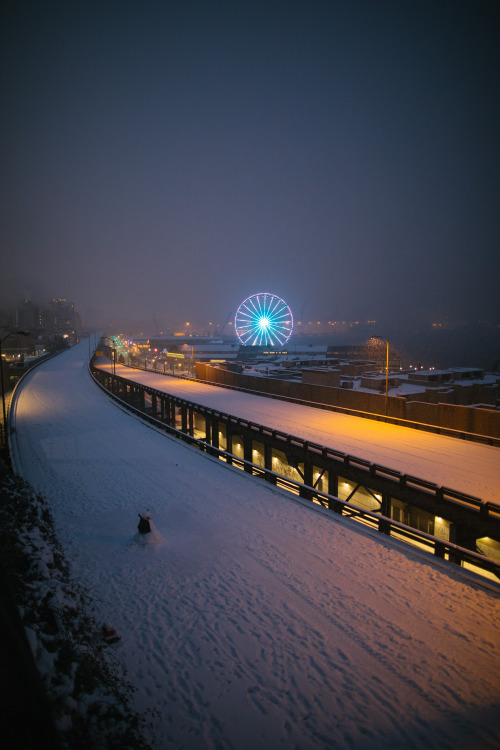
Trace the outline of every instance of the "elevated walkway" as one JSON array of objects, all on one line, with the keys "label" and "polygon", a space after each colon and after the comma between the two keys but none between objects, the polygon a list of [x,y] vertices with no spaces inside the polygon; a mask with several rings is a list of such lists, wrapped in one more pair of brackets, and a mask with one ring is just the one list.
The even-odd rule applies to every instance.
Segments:
[{"label": "elevated walkway", "polygon": [[[101,364],[93,370],[98,382],[127,407],[169,432],[234,465],[335,512],[360,520],[378,530],[429,550],[438,556],[461,565],[497,573],[500,568],[500,509],[495,503],[382,464],[358,457],[274,428],[268,416],[266,425],[236,415],[220,411],[195,401],[182,398],[172,392],[194,393],[198,384],[160,376],[160,383],[157,374]],[[261,414],[267,399],[258,399],[257,411]],[[488,446],[474,446],[492,451],[497,450]],[[233,407],[240,403],[233,399]]]}]

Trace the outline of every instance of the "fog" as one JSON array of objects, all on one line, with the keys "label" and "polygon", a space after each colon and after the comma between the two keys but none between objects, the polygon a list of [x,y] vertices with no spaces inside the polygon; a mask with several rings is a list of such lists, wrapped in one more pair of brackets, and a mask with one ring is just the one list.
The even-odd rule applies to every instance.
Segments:
[{"label": "fog", "polygon": [[498,6],[491,2],[441,2],[128,2],[10,3],[2,21],[0,93],[3,101],[1,170],[2,256],[0,287],[2,306],[30,298],[43,303],[55,296],[73,301],[86,326],[179,328],[188,321],[194,326],[221,325],[246,296],[265,290],[281,295],[299,320],[375,320],[386,330],[395,322],[405,331],[429,329],[433,322],[499,324],[498,181],[500,116],[499,87]]}]

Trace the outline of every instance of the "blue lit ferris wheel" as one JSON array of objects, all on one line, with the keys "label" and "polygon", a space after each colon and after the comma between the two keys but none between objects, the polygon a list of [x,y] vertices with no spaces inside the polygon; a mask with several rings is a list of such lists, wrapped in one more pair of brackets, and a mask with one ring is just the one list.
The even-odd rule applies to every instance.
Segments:
[{"label": "blue lit ferris wheel", "polygon": [[260,346],[283,346],[291,336],[293,328],[293,315],[287,303],[277,295],[269,293],[259,293],[250,296],[241,303],[235,315],[235,331],[239,340],[243,345]]}]

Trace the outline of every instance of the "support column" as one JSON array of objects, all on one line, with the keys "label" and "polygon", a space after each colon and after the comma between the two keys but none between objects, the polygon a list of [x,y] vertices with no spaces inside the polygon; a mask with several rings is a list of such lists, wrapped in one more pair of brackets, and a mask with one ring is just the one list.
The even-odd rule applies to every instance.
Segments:
[{"label": "support column", "polygon": [[272,471],[273,470],[272,463],[272,446],[266,443],[264,446],[264,460],[265,468]]},{"label": "support column", "polygon": [[[252,463],[252,437],[244,433],[243,438],[244,460]],[[244,470],[248,472],[252,472],[251,466],[245,464]]]},{"label": "support column", "polygon": [[140,387],[138,389],[138,407],[141,411],[145,411],[145,406],[144,389]]},{"label": "support column", "polygon": [[450,541],[459,546],[476,552],[476,532],[470,528],[467,524],[459,524],[453,523],[450,528]]},{"label": "support column", "polygon": [[328,470],[328,494],[338,498],[338,476],[330,467]]},{"label": "support column", "polygon": [[[231,424],[232,423],[228,422],[226,424],[226,452],[230,454],[232,454],[232,450],[233,434]],[[228,459],[229,463],[232,463],[231,459]]]},{"label": "support column", "polygon": [[304,473],[303,480],[304,484],[299,489],[300,496],[308,500],[312,500],[312,496],[310,490],[305,487],[311,487],[313,483],[313,466],[311,462],[307,460],[304,460]]},{"label": "support column", "polygon": [[313,465],[311,461],[305,459],[304,464],[304,475],[303,480],[305,485],[312,487],[313,485]]},{"label": "support column", "polygon": [[230,421],[225,423],[226,435],[226,446],[225,450],[228,455],[227,460],[228,464],[232,465],[232,448],[233,434]]},{"label": "support column", "polygon": [[383,492],[382,495],[381,506],[380,511],[382,515],[388,518],[391,518],[391,497],[387,492]]},{"label": "support column", "polygon": [[212,438],[211,443],[215,448],[219,448],[219,422],[216,417],[212,417],[211,422],[211,426]]},{"label": "support column", "polygon": [[181,431],[185,433],[189,432],[188,431],[187,410],[187,406],[185,404],[181,404]]},{"label": "support column", "polygon": [[342,501],[333,499],[338,497],[338,475],[330,467],[328,470],[328,494],[333,496],[330,500],[329,498],[328,508],[341,515],[343,511],[343,505]]}]

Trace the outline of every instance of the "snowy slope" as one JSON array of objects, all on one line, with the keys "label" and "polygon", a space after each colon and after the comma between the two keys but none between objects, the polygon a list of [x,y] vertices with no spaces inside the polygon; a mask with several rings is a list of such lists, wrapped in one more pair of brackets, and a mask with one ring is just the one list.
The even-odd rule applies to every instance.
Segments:
[{"label": "snowy slope", "polygon": [[[36,369],[27,377],[14,408],[14,457],[19,471],[49,501],[75,576],[94,593],[104,619],[120,629],[122,640],[113,647],[137,688],[137,707],[153,711],[152,747],[200,749],[308,748],[498,748],[500,703],[499,644],[496,620],[500,598],[499,589],[480,585],[460,570],[371,533],[358,524],[314,510],[247,475],[155,431],[119,409],[93,384],[86,370],[86,341]],[[157,535],[146,545],[136,532],[139,511],[149,507]]]},{"label": "snowy slope", "polygon": [[[500,448],[371,420],[347,415],[209,385],[195,381],[170,377],[116,365],[116,371],[119,375],[209,407],[268,426],[382,465],[480,498],[500,505]],[[105,368],[108,361],[103,359],[98,366]]]}]

